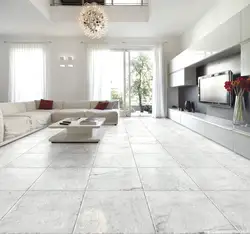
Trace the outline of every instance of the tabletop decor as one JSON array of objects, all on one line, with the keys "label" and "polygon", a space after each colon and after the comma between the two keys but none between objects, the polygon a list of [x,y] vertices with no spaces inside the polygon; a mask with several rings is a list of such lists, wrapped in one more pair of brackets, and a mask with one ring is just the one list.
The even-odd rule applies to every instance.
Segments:
[{"label": "tabletop decor", "polygon": [[246,124],[245,119],[246,112],[244,95],[246,92],[250,92],[250,78],[248,78],[240,77],[233,81],[227,81],[224,86],[227,91],[235,95],[235,101],[233,119],[233,124],[236,125],[244,125]]}]

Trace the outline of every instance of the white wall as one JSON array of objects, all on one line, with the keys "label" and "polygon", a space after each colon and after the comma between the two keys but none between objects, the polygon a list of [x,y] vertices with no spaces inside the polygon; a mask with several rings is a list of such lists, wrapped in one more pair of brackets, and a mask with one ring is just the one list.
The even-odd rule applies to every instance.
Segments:
[{"label": "white wall", "polygon": [[246,6],[250,4],[250,0],[218,0],[218,4],[215,5],[211,10],[207,12],[208,13],[196,23],[192,28],[185,32],[182,36],[182,48],[183,50],[187,48],[193,43],[204,37],[206,35],[210,33],[215,29],[221,24],[225,23],[226,21],[246,7]]},{"label": "white wall", "polygon": [[[4,102],[8,101],[9,75],[9,58],[8,49],[10,44],[4,42],[4,40],[11,41],[27,41],[31,42],[46,41],[50,40],[52,43],[48,44],[48,62],[47,67],[49,75],[47,82],[47,98],[51,98],[57,100],[82,100],[86,98],[86,93],[84,92],[85,86],[86,69],[85,66],[85,45],[80,43],[82,41],[78,38],[30,38],[26,39],[24,38],[2,37],[0,40],[0,101]],[[72,68],[60,68],[60,56],[73,56],[74,58],[73,65],[75,66]]]},{"label": "white wall", "polygon": [[[48,44],[48,52],[49,57],[48,64],[48,70],[49,76],[47,82],[47,97],[56,100],[83,100],[87,98],[87,94],[85,91],[87,86],[86,79],[87,75],[86,68],[86,48],[88,44],[81,44],[81,38],[67,37],[54,37],[50,38],[26,37],[0,37],[0,102],[8,102],[9,72],[9,59],[8,50],[9,44],[4,43],[4,41],[19,41],[17,42],[26,41],[33,42],[44,41],[51,41],[52,43]],[[142,39],[138,38],[136,39],[110,39],[104,42],[110,47],[119,48],[145,48],[150,45],[151,46],[160,41],[155,39]],[[168,38],[167,42],[164,47],[165,57],[165,67],[167,68],[168,62],[180,52],[180,38],[176,37]],[[60,68],[60,56],[74,56],[73,68]],[[167,81],[167,69],[165,75]],[[120,41],[126,42],[125,44]]]}]

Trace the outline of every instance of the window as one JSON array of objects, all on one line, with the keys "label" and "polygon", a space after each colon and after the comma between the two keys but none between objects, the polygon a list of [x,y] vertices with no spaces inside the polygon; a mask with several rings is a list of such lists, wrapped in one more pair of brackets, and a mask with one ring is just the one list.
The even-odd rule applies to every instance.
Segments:
[{"label": "window", "polygon": [[10,48],[10,75],[9,94],[9,98],[11,102],[18,102],[29,101],[44,98],[45,96],[46,67],[46,49],[45,45],[41,44],[12,44]]}]

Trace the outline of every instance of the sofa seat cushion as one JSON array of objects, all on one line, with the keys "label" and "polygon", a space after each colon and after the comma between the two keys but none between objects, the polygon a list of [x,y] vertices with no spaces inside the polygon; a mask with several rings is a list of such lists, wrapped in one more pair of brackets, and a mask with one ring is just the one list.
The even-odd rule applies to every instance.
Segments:
[{"label": "sofa seat cushion", "polygon": [[86,110],[85,114],[88,118],[92,117],[99,118],[97,117],[102,118],[106,118],[105,124],[117,124],[118,122],[118,112],[115,110],[105,110],[89,109],[91,110]]},{"label": "sofa seat cushion", "polygon": [[15,116],[26,116],[30,118],[32,122],[32,129],[37,129],[42,128],[48,126],[51,122],[51,112],[47,111],[40,111],[41,110],[37,111],[28,112],[20,113],[16,113]]},{"label": "sofa seat cushion", "polygon": [[52,113],[52,122],[57,122],[61,120],[66,118],[77,117],[85,117],[85,113],[86,109],[61,109],[63,110],[58,110]]},{"label": "sofa seat cushion", "polygon": [[14,138],[29,132],[32,131],[32,122],[30,117],[26,116],[10,116],[8,117],[4,117],[4,131],[5,129],[4,136],[4,141],[9,139]]}]

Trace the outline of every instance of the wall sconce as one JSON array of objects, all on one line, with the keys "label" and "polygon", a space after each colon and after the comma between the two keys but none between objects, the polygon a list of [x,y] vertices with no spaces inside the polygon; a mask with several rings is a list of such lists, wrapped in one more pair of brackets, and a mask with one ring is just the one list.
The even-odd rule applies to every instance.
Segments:
[{"label": "wall sconce", "polygon": [[60,67],[65,67],[65,65],[64,64],[60,64]]},{"label": "wall sconce", "polygon": [[73,64],[68,64],[69,69],[70,68],[73,68]]},{"label": "wall sconce", "polygon": [[60,61],[66,61],[67,59],[67,57],[65,56],[60,56]]},{"label": "wall sconce", "polygon": [[68,59],[69,61],[73,61],[74,59],[74,57],[73,56],[69,56]]}]

